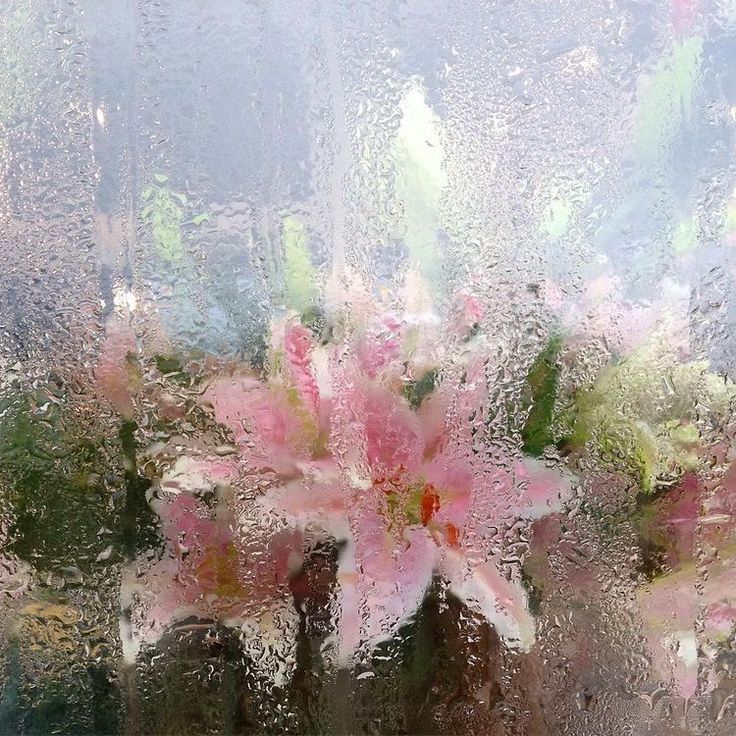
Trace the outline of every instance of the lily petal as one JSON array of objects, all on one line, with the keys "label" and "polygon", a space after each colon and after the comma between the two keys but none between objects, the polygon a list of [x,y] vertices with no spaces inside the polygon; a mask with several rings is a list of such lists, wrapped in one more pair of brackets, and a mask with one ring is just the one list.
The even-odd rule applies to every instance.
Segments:
[{"label": "lily petal", "polygon": [[535,622],[528,610],[526,593],[520,582],[512,582],[503,577],[494,562],[471,563],[460,551],[447,549],[439,569],[449,584],[450,591],[469,606],[481,613],[508,645],[527,651],[533,645],[535,634]]}]

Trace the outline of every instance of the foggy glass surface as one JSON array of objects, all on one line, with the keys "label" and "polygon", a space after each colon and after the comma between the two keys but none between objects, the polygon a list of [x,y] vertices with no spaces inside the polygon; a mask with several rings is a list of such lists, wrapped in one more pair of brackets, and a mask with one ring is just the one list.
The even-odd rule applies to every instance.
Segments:
[{"label": "foggy glass surface", "polygon": [[736,730],[736,365],[734,281],[736,277],[736,2],[732,0],[0,0],[0,734],[733,734]]}]

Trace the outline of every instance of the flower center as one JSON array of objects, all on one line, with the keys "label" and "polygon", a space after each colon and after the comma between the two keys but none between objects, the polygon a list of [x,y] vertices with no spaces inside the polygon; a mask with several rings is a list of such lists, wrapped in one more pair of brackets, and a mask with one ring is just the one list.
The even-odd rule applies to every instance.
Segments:
[{"label": "flower center", "polygon": [[390,525],[400,530],[408,526],[421,525],[426,527],[441,507],[440,495],[433,485],[422,478],[411,478],[403,465],[399,465],[393,473],[375,478],[373,482],[373,488],[383,499],[385,512]]}]

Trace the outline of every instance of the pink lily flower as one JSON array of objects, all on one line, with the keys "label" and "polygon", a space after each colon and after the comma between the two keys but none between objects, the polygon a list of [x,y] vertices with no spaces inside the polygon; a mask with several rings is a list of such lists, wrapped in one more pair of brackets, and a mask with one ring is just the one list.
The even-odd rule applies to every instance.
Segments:
[{"label": "pink lily flower", "polygon": [[[426,299],[414,299],[415,313],[371,313],[364,298],[364,320],[349,319],[355,289],[343,298],[335,286],[330,296],[338,311],[335,340],[322,346],[294,316],[273,323],[267,376],[259,376],[247,366],[211,373],[200,403],[230,432],[237,451],[224,459],[192,444],[168,467],[153,490],[151,504],[159,515],[167,552],[159,561],[136,560],[123,572],[121,628],[126,659],[133,661],[142,643],[154,644],[166,631],[193,618],[242,628],[244,641],[276,655],[253,658],[272,668],[272,679],[284,682],[293,666],[298,619],[291,589],[310,544],[333,539],[339,548],[332,644],[324,652],[337,665],[344,667],[391,635],[415,613],[435,575],[445,582],[448,590],[484,616],[509,645],[527,650],[534,641],[534,626],[519,568],[503,561],[505,531],[518,524],[556,512],[570,493],[570,482],[560,472],[523,456],[510,444],[498,446],[484,438],[490,393],[487,343],[474,328],[485,320],[481,303],[470,293],[460,293],[458,307],[444,326],[429,312]],[[131,384],[118,368],[132,345],[121,337],[106,351],[101,362],[100,386],[124,414],[132,410],[123,393]]]},{"label": "pink lily flower", "polygon": [[[253,656],[254,662],[270,665],[273,682],[284,683],[289,673],[288,665],[299,620],[292,604],[289,581],[301,564],[302,539],[298,530],[269,525],[260,513],[254,515],[252,505],[234,503],[231,495],[238,471],[238,462],[219,459],[180,457],[161,479],[152,505],[161,519],[163,536],[167,544],[166,555],[147,566],[139,561],[124,568],[121,595],[121,608],[130,610],[130,620],[123,616],[121,622],[124,655],[127,661],[133,662],[142,644],[155,644],[173,625],[186,626],[186,620],[215,621],[243,630],[249,641],[276,656],[266,657]],[[215,498],[208,503],[204,498],[211,493]],[[247,534],[239,530],[246,524]]]},{"label": "pink lily flower", "polygon": [[717,493],[708,492],[707,486],[692,473],[687,474],[676,488],[657,502],[655,515],[649,525],[649,535],[664,548],[665,560],[671,571],[654,580],[640,591],[639,597],[643,620],[655,667],[660,676],[673,679],[676,690],[686,700],[695,694],[698,682],[698,663],[703,654],[728,638],[736,626],[736,570],[732,565],[736,539],[736,463],[732,463],[719,482]]},{"label": "pink lily flower", "polygon": [[[343,663],[391,635],[416,611],[434,575],[441,575],[451,591],[483,614],[511,646],[530,647],[535,630],[518,573],[501,570],[499,529],[520,519],[531,519],[557,510],[570,485],[559,473],[508,451],[491,456],[474,436],[480,424],[470,425],[473,414],[480,418],[488,389],[480,351],[465,349],[463,362],[446,366],[442,381],[412,406],[404,388],[424,377],[412,375],[412,354],[407,352],[407,324],[385,314],[336,345],[319,348],[300,324],[289,322],[273,331],[282,334],[271,361],[279,367],[265,383],[245,374],[214,377],[204,395],[218,421],[228,427],[241,451],[241,462],[252,471],[275,473],[278,479],[258,500],[265,512],[281,514],[296,531],[332,537],[342,544],[337,575],[340,610],[335,637],[338,662]],[[470,319],[475,323],[481,315],[471,304]]]}]

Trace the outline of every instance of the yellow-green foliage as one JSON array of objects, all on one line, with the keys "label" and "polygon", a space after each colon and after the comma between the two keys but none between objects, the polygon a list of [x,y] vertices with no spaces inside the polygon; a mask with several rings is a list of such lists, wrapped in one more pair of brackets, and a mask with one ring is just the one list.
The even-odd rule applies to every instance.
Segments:
[{"label": "yellow-green foliage", "polygon": [[396,170],[396,195],[403,209],[403,238],[413,263],[419,267],[425,277],[433,282],[438,275],[438,253],[436,232],[439,226],[440,203],[448,181],[444,166],[444,152],[441,135],[441,121],[426,101],[424,90],[419,87],[412,87],[406,92],[400,104],[402,118],[391,148]]},{"label": "yellow-green foliage", "polygon": [[659,341],[644,348],[623,362],[605,369],[591,389],[579,393],[575,398],[576,409],[570,423],[570,444],[595,452],[619,465],[623,463],[638,476],[642,491],[651,492],[659,480],[672,479],[687,470],[696,469],[700,462],[698,451],[703,442],[697,424],[698,414],[705,412],[726,415],[736,396],[734,385],[709,372],[706,360],[679,364],[663,342]]},{"label": "yellow-green foliage", "polygon": [[703,45],[703,38],[695,36],[675,42],[669,52],[662,57],[653,75],[640,89],[635,117],[635,141],[640,157],[656,159],[666,154],[668,148],[680,131],[682,124],[689,119],[696,87],[700,74]]},{"label": "yellow-green foliage", "polygon": [[185,255],[185,249],[182,228],[184,220],[184,208],[188,203],[186,196],[182,193],[174,192],[167,184],[169,178],[162,174],[155,174],[155,185],[145,190],[142,194],[142,198],[145,204],[141,212],[141,216],[144,222],[150,227],[158,254],[167,261],[174,263],[181,261]]},{"label": "yellow-green foliage", "polygon": [[314,271],[309,252],[305,227],[297,217],[289,215],[283,219],[282,234],[284,253],[285,287],[284,297],[286,305],[300,313],[304,313],[315,304],[317,289]]}]

